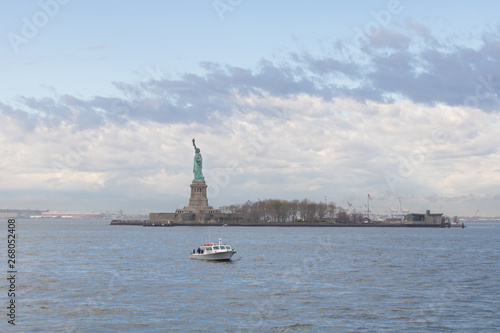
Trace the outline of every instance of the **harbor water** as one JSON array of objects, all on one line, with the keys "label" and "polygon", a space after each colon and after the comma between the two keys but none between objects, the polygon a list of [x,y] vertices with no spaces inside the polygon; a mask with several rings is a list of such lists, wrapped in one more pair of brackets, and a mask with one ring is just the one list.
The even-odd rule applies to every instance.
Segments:
[{"label": "harbor water", "polygon": [[[9,325],[5,313],[0,328],[1,332],[493,332],[500,331],[500,223],[468,223],[466,229],[388,228],[240,227],[171,227],[109,226],[110,221],[86,220],[17,220],[16,326]],[[216,241],[220,237],[238,251],[230,262],[208,262],[189,259],[189,253],[203,243]],[[8,287],[5,278],[3,290]]]}]

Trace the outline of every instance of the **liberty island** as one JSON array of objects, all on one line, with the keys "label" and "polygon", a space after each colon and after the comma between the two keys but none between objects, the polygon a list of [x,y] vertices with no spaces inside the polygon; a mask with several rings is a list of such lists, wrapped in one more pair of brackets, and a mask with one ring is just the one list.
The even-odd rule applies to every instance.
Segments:
[{"label": "liberty island", "polygon": [[[203,159],[200,148],[196,146],[195,138],[192,138],[192,144],[194,149],[193,168],[192,166],[193,179],[190,185],[190,197],[188,205],[181,209],[177,209],[173,212],[150,213],[148,221],[129,221],[115,220],[111,221],[111,225],[128,225],[161,226],[188,225],[190,226],[211,224],[216,225],[239,226],[269,226],[292,227],[302,226],[307,227],[413,227],[435,228],[452,227],[451,223],[445,222],[442,218],[442,214],[430,214],[430,210],[423,214],[407,214],[407,221],[403,221],[399,219],[392,221],[364,223],[359,223],[355,224],[346,222],[342,220],[309,220],[277,221],[249,219],[240,212],[226,213],[209,205],[207,195],[207,190],[208,186],[203,175]],[[457,223],[452,226],[460,226]],[[462,223],[461,228],[465,227]]]}]

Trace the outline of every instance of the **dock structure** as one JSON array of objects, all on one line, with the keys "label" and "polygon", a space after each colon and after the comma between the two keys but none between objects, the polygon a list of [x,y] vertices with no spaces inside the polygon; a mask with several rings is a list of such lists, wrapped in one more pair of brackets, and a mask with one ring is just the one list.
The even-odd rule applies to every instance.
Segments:
[{"label": "dock structure", "polygon": [[126,225],[150,227],[171,227],[175,224],[169,221],[162,221],[140,220],[112,220],[110,224],[111,225]]},{"label": "dock structure", "polygon": [[144,220],[142,226],[145,227],[172,227],[173,225],[173,223],[169,221],[158,221]]},{"label": "dock structure", "polygon": [[144,221],[142,220],[112,220],[110,224],[111,225],[138,225],[142,226]]}]

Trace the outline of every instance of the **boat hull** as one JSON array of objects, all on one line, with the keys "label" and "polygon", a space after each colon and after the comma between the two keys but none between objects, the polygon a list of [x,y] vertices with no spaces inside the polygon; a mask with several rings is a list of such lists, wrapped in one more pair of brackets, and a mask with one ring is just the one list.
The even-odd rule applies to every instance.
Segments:
[{"label": "boat hull", "polygon": [[232,256],[237,252],[235,251],[226,251],[224,252],[220,252],[203,254],[193,253],[190,254],[190,259],[200,260],[217,261],[226,261],[230,260]]}]

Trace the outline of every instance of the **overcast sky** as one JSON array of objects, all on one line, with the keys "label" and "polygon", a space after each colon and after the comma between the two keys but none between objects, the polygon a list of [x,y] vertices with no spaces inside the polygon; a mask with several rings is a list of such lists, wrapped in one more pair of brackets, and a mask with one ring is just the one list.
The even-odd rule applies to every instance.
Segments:
[{"label": "overcast sky", "polygon": [[414,212],[432,211],[452,215],[500,216],[500,99],[500,1],[283,1],[245,0],[121,1],[74,0],[2,1],[0,17],[0,208],[71,210],[89,210],[132,213],[167,212],[188,205],[194,152],[191,141],[194,136],[203,156],[203,172],[209,188],[209,203],[215,207],[271,198],[325,200],[346,207],[348,201],[361,211],[370,193],[372,211],[380,214],[401,208]]}]

